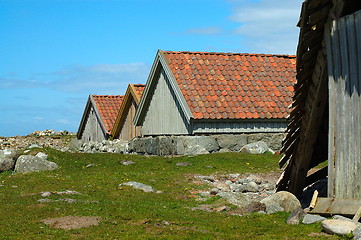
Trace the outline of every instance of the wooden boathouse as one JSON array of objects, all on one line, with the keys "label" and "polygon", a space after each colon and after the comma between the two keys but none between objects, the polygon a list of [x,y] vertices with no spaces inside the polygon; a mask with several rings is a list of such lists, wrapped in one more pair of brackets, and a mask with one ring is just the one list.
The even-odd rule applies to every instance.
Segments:
[{"label": "wooden boathouse", "polygon": [[108,139],[110,135],[111,130],[115,122],[116,118],[118,112],[124,96],[116,95],[89,95],[81,121],[78,130],[77,134],[77,138],[86,141],[100,141]]},{"label": "wooden boathouse", "polygon": [[286,119],[290,112],[288,106],[292,103],[293,87],[295,80],[295,57],[286,55],[256,54],[228,53],[200,52],[179,52],[159,50],[156,55],[144,92],[134,119],[135,124],[142,127],[141,136],[174,135],[232,134],[249,133],[279,133],[284,131],[287,125]]}]

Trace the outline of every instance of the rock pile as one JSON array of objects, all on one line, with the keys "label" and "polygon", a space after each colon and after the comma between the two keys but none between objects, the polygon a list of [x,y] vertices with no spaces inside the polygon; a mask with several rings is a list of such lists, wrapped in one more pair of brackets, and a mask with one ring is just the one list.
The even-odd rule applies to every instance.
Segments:
[{"label": "rock pile", "polygon": [[27,135],[30,136],[52,136],[69,135],[76,135],[76,133],[67,131],[67,130],[62,131],[58,131],[56,132],[52,129],[48,130],[46,130],[40,131],[36,130],[33,132]]},{"label": "rock pile", "polygon": [[195,175],[193,181],[196,185],[205,183],[210,185],[210,189],[204,190],[192,191],[192,196],[199,201],[206,201],[210,198],[216,196],[227,201],[227,202],[236,206],[240,209],[237,210],[230,213],[240,215],[251,212],[273,213],[279,211],[291,211],[302,206],[295,196],[287,192],[281,192],[275,193],[275,184],[278,174],[270,175],[268,177],[252,175],[244,176],[237,174],[230,174],[228,175],[223,175],[219,176],[213,175],[209,176]]},{"label": "rock pile", "polygon": [[100,142],[86,142],[78,141],[78,142],[75,140],[70,143],[69,148],[72,149],[76,150],[80,152],[91,153],[99,152],[110,153],[128,153],[128,142],[122,140],[116,139],[112,141],[110,140],[104,140]]},{"label": "rock pile", "polygon": [[37,147],[47,147],[56,149],[62,151],[68,151],[68,145],[72,138],[72,137],[47,136],[40,137],[32,136],[16,136],[14,137],[8,137],[0,138],[0,149],[11,148],[20,150],[24,150],[28,148]]}]

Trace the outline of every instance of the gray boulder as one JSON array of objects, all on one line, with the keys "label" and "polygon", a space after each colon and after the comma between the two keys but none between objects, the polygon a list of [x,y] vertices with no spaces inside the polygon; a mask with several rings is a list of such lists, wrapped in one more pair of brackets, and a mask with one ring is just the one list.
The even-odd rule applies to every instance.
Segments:
[{"label": "gray boulder", "polygon": [[185,154],[186,155],[196,155],[205,154],[209,154],[209,152],[203,147],[199,145],[192,145],[194,146],[190,146],[186,149]]},{"label": "gray boulder", "polygon": [[259,133],[257,134],[249,134],[247,138],[248,143],[254,143],[252,142],[262,141],[266,143],[268,147],[272,149],[277,151],[281,149],[282,145],[282,140],[284,139],[285,135],[284,133]]},{"label": "gray boulder", "polygon": [[259,186],[256,184],[258,183],[256,183],[252,181],[253,182],[250,182],[246,184],[246,191],[249,192],[258,192],[259,190]]},{"label": "gray boulder", "polygon": [[58,168],[58,165],[54,162],[48,161],[36,156],[26,155],[21,155],[17,160],[16,162],[15,169],[16,172],[23,173],[36,172],[48,170],[53,170]]},{"label": "gray boulder", "polygon": [[141,154],[145,154],[147,150],[146,147],[146,139],[148,138],[134,138],[129,142],[131,151]]},{"label": "gray boulder", "polygon": [[177,154],[177,151],[176,146],[178,141],[178,137],[172,136],[173,137],[164,136],[160,136],[158,137],[159,141],[158,150],[160,156],[164,156],[173,155]]},{"label": "gray boulder", "polygon": [[261,203],[264,203],[266,206],[266,213],[272,213],[280,211],[292,212],[296,209],[301,207],[301,205],[299,201],[292,193],[285,191],[280,191],[266,198],[261,200]]},{"label": "gray boulder", "polygon": [[158,147],[159,145],[159,138],[154,138],[150,137],[145,139],[145,143],[146,153],[150,155],[159,155]]},{"label": "gray boulder", "polygon": [[256,154],[262,154],[268,151],[268,147],[266,143],[262,141],[258,141],[258,142],[251,143],[246,145],[242,147],[240,151],[245,153]]},{"label": "gray boulder", "polygon": [[327,218],[318,215],[308,214],[306,214],[303,219],[302,222],[304,224],[311,224],[315,223],[320,222],[326,219]]},{"label": "gray boulder", "polygon": [[214,184],[214,187],[218,188],[220,191],[225,192],[232,190],[230,188],[230,186],[223,182],[218,182]]},{"label": "gray boulder", "polygon": [[229,134],[227,135],[219,135],[215,136],[216,142],[217,140],[219,147],[222,149],[227,149],[230,151],[238,151],[242,148],[241,147],[247,144],[247,135],[245,134],[241,134],[233,135]]},{"label": "gray boulder", "polygon": [[[184,154],[187,155],[206,154],[212,152],[218,151],[219,150],[219,146],[217,142],[214,137],[208,136],[181,136],[178,140],[183,142],[184,150]],[[181,146],[179,146],[180,143],[177,144],[177,149],[181,150]]]},{"label": "gray boulder", "polygon": [[44,154],[46,153],[38,152],[36,155],[36,157],[38,157],[44,160],[47,160],[48,156],[49,155]]},{"label": "gray boulder", "polygon": [[351,221],[344,220],[338,219],[327,219],[321,222],[322,229],[326,232],[330,234],[343,235],[347,235],[351,233],[355,230],[356,230],[359,225],[358,224]]},{"label": "gray boulder", "polygon": [[292,211],[291,215],[289,216],[287,220],[287,224],[294,225],[298,225],[300,222],[304,217],[306,213],[304,211],[301,207],[299,208],[298,208]]},{"label": "gray boulder", "polygon": [[118,187],[121,186],[132,186],[133,188],[143,190],[145,192],[154,192],[154,190],[151,186],[141,183],[133,181],[129,181],[131,182],[126,182],[119,185]]},{"label": "gray boulder", "polygon": [[16,161],[16,157],[17,159],[19,153],[18,151],[14,149],[7,148],[4,150],[0,150],[0,172],[11,170],[13,170],[15,166]]},{"label": "gray boulder", "polygon": [[244,194],[239,192],[221,192],[216,195],[218,196],[225,199],[231,204],[235,205],[241,208],[243,208],[247,206],[252,202],[251,198]]}]

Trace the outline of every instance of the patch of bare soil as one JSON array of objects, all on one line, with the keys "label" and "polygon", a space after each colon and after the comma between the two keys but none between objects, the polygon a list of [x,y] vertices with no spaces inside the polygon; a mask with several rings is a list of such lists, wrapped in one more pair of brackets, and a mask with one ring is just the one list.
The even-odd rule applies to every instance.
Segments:
[{"label": "patch of bare soil", "polygon": [[47,219],[40,221],[48,225],[53,228],[68,230],[75,229],[83,228],[91,226],[98,226],[102,218],[100,217],[86,217],[66,216],[68,217],[57,218]]}]

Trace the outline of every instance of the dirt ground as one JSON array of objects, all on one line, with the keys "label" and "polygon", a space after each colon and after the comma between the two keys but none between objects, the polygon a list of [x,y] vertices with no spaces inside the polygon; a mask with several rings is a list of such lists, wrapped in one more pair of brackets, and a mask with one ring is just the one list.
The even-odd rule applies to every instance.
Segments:
[{"label": "dirt ground", "polygon": [[47,219],[40,221],[48,225],[53,228],[68,230],[82,228],[92,226],[98,226],[102,218],[100,217],[86,217],[66,216],[68,217],[57,218]]}]

